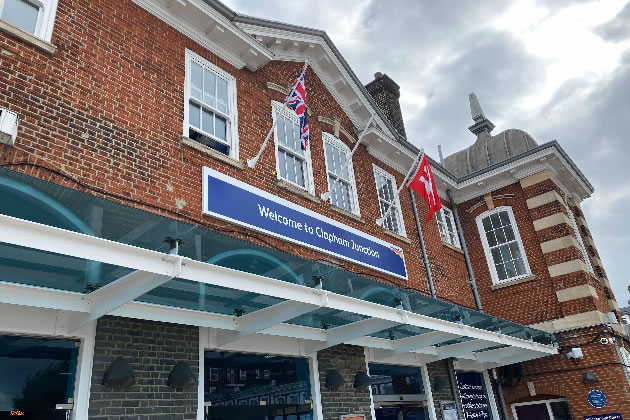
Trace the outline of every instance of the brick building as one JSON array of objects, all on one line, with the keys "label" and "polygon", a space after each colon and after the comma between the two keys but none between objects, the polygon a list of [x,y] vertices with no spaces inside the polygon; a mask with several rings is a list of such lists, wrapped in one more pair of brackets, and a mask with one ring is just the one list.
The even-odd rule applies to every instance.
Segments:
[{"label": "brick building", "polygon": [[[10,132],[17,115],[17,133],[0,144],[0,372],[0,417],[100,419],[272,418],[279,420],[335,419],[340,416],[391,419],[501,418],[541,408],[531,401],[549,401],[558,420],[569,406],[574,418],[601,413],[630,414],[627,379],[622,362],[628,342],[615,321],[620,314],[578,204],[592,193],[592,187],[556,142],[538,146],[527,134],[513,129],[491,138],[493,126],[472,97],[474,146],[432,165],[444,209],[428,222],[425,204],[409,191],[395,194],[421,151],[406,140],[395,81],[380,73],[364,88],[325,32],[243,16],[212,0],[25,1],[0,0],[0,100],[2,131]],[[297,116],[282,104],[305,61],[310,129],[310,148],[301,150]],[[603,409],[589,408],[586,395],[592,387],[601,390],[609,399]],[[274,122],[273,137],[254,169],[248,166]],[[566,358],[573,347],[583,350],[583,358]]]}]

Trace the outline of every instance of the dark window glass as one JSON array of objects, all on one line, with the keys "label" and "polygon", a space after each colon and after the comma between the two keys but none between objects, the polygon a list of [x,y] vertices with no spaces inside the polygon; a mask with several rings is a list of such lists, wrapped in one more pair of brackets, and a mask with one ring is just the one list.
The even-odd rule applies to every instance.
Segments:
[{"label": "dark window glass", "polygon": [[573,417],[567,401],[557,401],[550,403],[551,409],[554,416],[555,420],[573,420]]},{"label": "dark window glass", "polygon": [[424,388],[419,368],[411,367],[376,364],[369,364],[369,372],[371,380],[372,391],[373,395],[415,394],[424,394]]},{"label": "dark window glass", "polygon": [[11,412],[23,419],[50,419],[65,418],[65,410],[56,410],[56,405],[67,403],[69,398],[73,398],[78,349],[74,340],[49,339],[14,336],[0,336],[0,418],[11,415]]},{"label": "dark window glass", "polygon": [[[215,420],[310,420],[312,416],[310,383],[308,363],[305,359],[263,355],[205,351],[205,387],[204,391],[205,411],[205,418]],[[263,375],[256,374],[262,371]]]}]

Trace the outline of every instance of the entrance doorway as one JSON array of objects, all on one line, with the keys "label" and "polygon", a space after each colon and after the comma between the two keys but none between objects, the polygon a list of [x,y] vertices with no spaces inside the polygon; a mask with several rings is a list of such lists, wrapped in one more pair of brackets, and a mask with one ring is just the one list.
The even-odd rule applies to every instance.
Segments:
[{"label": "entrance doorway", "polygon": [[573,417],[566,399],[554,399],[552,400],[545,400],[521,403],[512,404],[512,408],[514,420],[573,420]]},{"label": "entrance doorway", "polygon": [[279,356],[228,352],[206,351],[204,361],[204,379],[205,420],[312,420],[312,410],[309,368],[307,359]]}]

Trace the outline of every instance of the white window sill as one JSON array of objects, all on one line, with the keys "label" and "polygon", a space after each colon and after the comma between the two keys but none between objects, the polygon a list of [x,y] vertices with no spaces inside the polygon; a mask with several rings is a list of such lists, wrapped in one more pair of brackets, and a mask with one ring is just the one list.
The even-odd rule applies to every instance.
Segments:
[{"label": "white window sill", "polygon": [[508,287],[516,285],[527,282],[536,280],[536,277],[533,275],[528,275],[530,276],[523,277],[508,281],[502,282],[503,283],[493,284],[491,287],[492,290],[500,289],[501,288]]},{"label": "white window sill", "polygon": [[209,156],[217,160],[242,170],[244,168],[244,164],[241,160],[236,160],[217,151],[207,146],[193,140],[187,137],[182,135],[180,139],[181,144],[183,144]]},{"label": "white window sill", "polygon": [[383,232],[387,235],[388,235],[405,243],[410,244],[412,243],[412,241],[406,237],[391,231],[385,228],[383,228]]},{"label": "white window sill", "polygon": [[307,199],[315,203],[319,203],[320,199],[303,189],[296,186],[292,184],[287,181],[280,179],[276,180],[276,187],[281,188],[293,193],[299,196]]},{"label": "white window sill", "polygon": [[7,33],[21,40],[50,54],[55,54],[57,47],[52,44],[41,39],[3,20],[0,20],[0,31]]},{"label": "white window sill", "polygon": [[441,241],[442,245],[459,253],[464,254],[463,250],[447,242],[443,241]]},{"label": "white window sill", "polygon": [[333,204],[329,204],[329,209],[334,211],[344,216],[354,220],[360,223],[365,224],[365,220],[361,217],[353,213],[349,212],[334,205]]}]

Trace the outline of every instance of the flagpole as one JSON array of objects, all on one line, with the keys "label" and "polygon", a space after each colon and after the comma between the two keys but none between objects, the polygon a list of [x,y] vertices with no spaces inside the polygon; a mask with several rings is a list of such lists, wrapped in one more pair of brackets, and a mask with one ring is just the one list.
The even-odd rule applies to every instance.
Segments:
[{"label": "flagpole", "polygon": [[[350,154],[350,160],[348,158],[338,173],[343,174],[343,172],[350,163],[354,154],[357,149],[369,127],[373,119],[373,116],[371,116],[364,128],[352,150]],[[321,200],[328,202],[331,198],[331,193],[338,182],[339,177],[334,177],[333,181],[328,191],[321,194]]]},{"label": "flagpole", "polygon": [[[406,184],[407,180],[412,173],[420,159],[425,153],[422,149],[416,157],[404,179],[399,188],[395,196],[398,197],[403,188]],[[392,203],[387,209],[384,215],[380,218],[375,221],[378,226],[383,226],[384,222],[386,218],[394,207]]]},{"label": "flagpole", "polygon": [[[259,160],[269,141],[274,130],[287,107],[287,100],[293,93],[297,87],[297,83],[294,83],[293,87],[285,99],[283,106],[273,123],[271,128],[268,133],[257,155],[253,158],[248,160],[247,164],[249,168],[255,168]],[[304,67],[298,76],[298,79],[306,69],[308,65],[308,61],[305,61]]]}]

